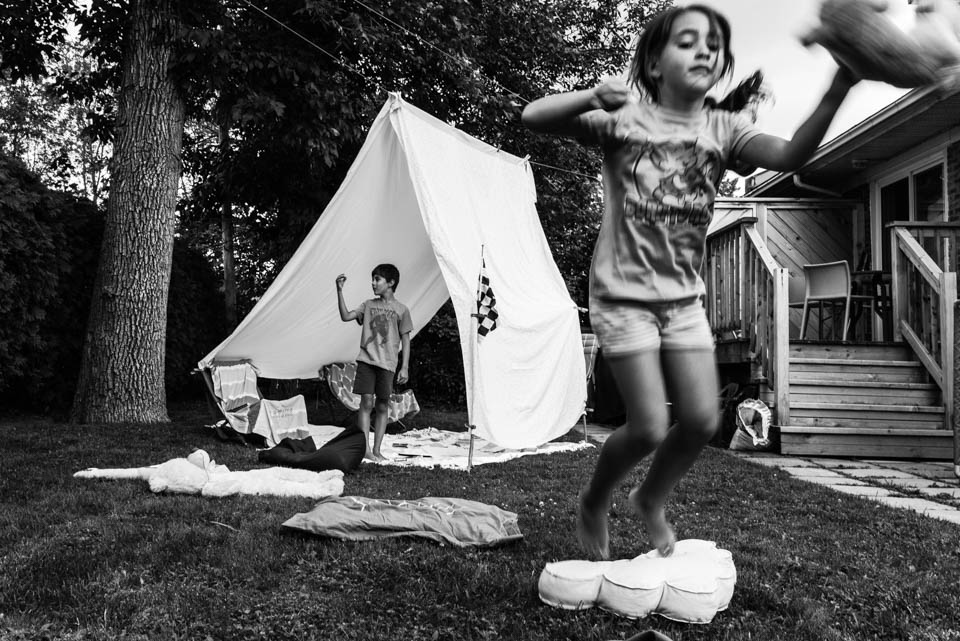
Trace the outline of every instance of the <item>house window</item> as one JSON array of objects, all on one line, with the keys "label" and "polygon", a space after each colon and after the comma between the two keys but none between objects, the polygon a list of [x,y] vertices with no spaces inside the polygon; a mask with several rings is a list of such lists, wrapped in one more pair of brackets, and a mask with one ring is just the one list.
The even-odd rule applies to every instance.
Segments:
[{"label": "house window", "polygon": [[910,219],[909,210],[909,178],[904,178],[880,188],[880,200],[882,239],[882,265],[886,267],[891,264],[890,230],[886,227],[888,223]]},{"label": "house window", "polygon": [[[946,206],[944,172],[945,168],[943,161],[910,171],[906,176],[901,175],[887,181],[881,181],[879,193],[881,244],[882,269],[890,269],[890,234],[886,224],[898,221],[938,222],[946,220]],[[931,255],[936,255],[935,247],[924,247]]]},{"label": "house window", "polygon": [[945,220],[945,209],[943,165],[939,164],[913,175],[915,200],[915,220],[932,222]]}]

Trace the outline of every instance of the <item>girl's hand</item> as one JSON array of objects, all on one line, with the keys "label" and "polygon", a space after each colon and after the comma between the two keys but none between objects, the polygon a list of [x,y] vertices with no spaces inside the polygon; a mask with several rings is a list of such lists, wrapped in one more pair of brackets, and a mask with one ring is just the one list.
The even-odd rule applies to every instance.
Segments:
[{"label": "girl's hand", "polygon": [[345,281],[347,280],[346,276],[344,274],[340,274],[336,279],[336,286],[338,290],[341,290]]},{"label": "girl's hand", "polygon": [[591,102],[591,106],[597,109],[603,109],[607,111],[612,111],[618,109],[626,103],[630,95],[630,91],[626,84],[621,80],[617,79],[612,79],[602,83],[594,88]]}]

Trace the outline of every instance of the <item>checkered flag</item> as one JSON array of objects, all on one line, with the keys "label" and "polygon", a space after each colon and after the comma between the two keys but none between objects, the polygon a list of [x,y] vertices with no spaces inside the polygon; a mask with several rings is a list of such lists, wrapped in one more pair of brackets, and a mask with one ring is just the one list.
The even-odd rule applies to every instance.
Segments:
[{"label": "checkered flag", "polygon": [[485,262],[483,258],[478,282],[477,297],[477,312],[476,316],[478,320],[478,341],[482,341],[485,336],[496,328],[498,324],[498,314],[494,292],[490,284],[490,280],[486,273]]}]

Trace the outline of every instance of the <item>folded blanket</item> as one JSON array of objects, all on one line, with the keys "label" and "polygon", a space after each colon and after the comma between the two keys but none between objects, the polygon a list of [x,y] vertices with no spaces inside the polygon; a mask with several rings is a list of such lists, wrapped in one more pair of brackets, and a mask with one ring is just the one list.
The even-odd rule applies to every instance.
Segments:
[{"label": "folded blanket", "polygon": [[109,469],[90,468],[74,473],[75,478],[133,479],[146,479],[152,492],[199,494],[203,496],[218,497],[240,494],[254,495],[295,496],[318,499],[341,495],[344,488],[342,471],[336,470],[321,472],[277,467],[233,472],[223,465],[216,464],[204,450],[198,450],[185,458],[176,458],[154,466],[133,468]]}]

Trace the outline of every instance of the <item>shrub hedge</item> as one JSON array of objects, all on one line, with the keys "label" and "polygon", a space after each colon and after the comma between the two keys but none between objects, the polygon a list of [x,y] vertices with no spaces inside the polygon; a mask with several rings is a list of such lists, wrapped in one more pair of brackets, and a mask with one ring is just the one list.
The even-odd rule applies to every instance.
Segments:
[{"label": "shrub hedge", "polygon": [[[59,416],[69,409],[77,378],[103,230],[103,215],[91,202],[48,189],[19,160],[0,156],[0,319],[0,398],[9,407]],[[168,311],[166,382],[168,398],[182,398],[202,390],[189,374],[196,361],[224,336],[222,297],[216,276],[205,259],[179,237],[175,243]]]}]

